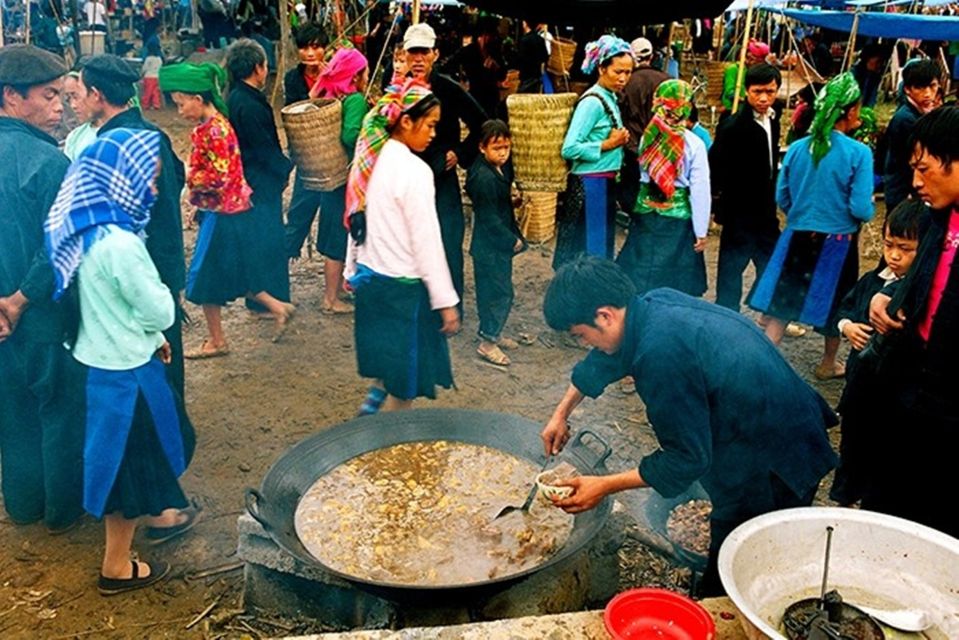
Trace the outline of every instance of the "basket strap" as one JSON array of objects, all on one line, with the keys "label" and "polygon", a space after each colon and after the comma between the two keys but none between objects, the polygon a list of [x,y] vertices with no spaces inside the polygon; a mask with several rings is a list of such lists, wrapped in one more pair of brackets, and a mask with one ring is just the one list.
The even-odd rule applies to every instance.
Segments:
[{"label": "basket strap", "polygon": [[601,103],[605,113],[612,123],[618,128],[622,128],[623,126],[622,122],[617,117],[605,99],[598,94],[587,90],[577,101],[577,104],[588,97],[596,98]]}]

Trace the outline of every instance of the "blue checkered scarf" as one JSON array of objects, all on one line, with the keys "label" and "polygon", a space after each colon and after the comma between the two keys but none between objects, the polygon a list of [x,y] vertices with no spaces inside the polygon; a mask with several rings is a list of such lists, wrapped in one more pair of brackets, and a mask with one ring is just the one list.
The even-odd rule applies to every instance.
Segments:
[{"label": "blue checkered scarf", "polygon": [[46,251],[54,270],[56,283],[53,299],[59,300],[71,282],[86,252],[103,234],[103,226],[111,224],[135,233],[141,233],[150,220],[150,209],[155,199],[152,188],[160,157],[160,134],[150,131],[119,128],[105,133],[79,155],[69,168],[44,225]]}]

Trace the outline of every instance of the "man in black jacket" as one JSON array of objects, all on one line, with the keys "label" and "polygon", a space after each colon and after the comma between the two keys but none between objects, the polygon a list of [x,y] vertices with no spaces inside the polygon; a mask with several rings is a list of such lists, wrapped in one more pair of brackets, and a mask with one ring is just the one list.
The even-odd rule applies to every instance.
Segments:
[{"label": "man in black jacket", "polygon": [[128,104],[135,94],[135,84],[139,79],[138,73],[125,60],[113,55],[105,54],[89,58],[81,73],[81,80],[86,90],[85,104],[100,135],[115,128],[156,131],[161,135],[160,172],[157,181],[157,196],[146,231],[147,237],[146,246],[163,282],[170,290],[175,299],[177,311],[175,322],[164,334],[171,346],[172,358],[167,370],[172,385],[183,398],[184,388],[181,295],[185,287],[185,265],[180,196],[185,180],[184,168],[174,151],[169,137],[157,127],[144,119],[140,111]]},{"label": "man in black jacket", "polygon": [[721,123],[709,155],[715,219],[722,227],[718,264],[716,303],[738,312],[742,298],[742,275],[750,261],[754,264],[758,279],[769,260],[779,236],[775,197],[780,129],[779,119],[774,105],[781,81],[780,71],[765,62],[748,68],[745,75],[746,103],[739,112]]},{"label": "man in black jacket", "polygon": [[[250,244],[250,251],[262,251],[262,255],[254,263],[269,269],[263,281],[269,294],[285,302],[290,301],[290,289],[282,215],[282,195],[293,165],[283,153],[277,132],[272,108],[262,92],[268,76],[267,58],[262,46],[251,39],[240,39],[229,46],[226,56],[226,65],[231,77],[231,89],[228,99],[229,118],[238,139],[246,181],[252,189],[252,211],[260,236],[258,242]],[[248,301],[247,306],[253,310],[266,311],[262,306]]]},{"label": "man in black jacket", "polygon": [[67,530],[82,514],[83,390],[84,370],[62,345],[67,321],[62,304],[53,304],[54,274],[44,248],[43,224],[56,197],[69,163],[48,133],[59,124],[63,111],[61,95],[62,76],[68,71],[60,57],[29,45],[13,45],[0,49],[0,199],[0,450],[4,507],[15,524],[28,524],[42,519],[52,532]]},{"label": "man in black jacket", "polygon": [[[442,105],[440,121],[437,125],[435,137],[427,149],[419,155],[432,169],[435,177],[436,204],[444,247],[454,286],[461,300],[459,307],[462,315],[464,279],[463,243],[465,232],[465,224],[459,180],[455,168],[457,164],[467,169],[478,154],[480,133],[487,116],[477,102],[452,78],[434,71],[433,66],[437,57],[435,32],[428,24],[420,23],[409,28],[404,37],[404,47],[410,74],[427,82]],[[469,132],[466,138],[461,140],[460,120],[465,123]]]}]

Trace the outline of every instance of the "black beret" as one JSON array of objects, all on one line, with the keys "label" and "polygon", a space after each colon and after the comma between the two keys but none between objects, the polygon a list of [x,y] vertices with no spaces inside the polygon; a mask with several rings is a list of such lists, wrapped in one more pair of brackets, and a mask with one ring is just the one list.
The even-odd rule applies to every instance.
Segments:
[{"label": "black beret", "polygon": [[83,71],[89,71],[94,73],[100,77],[114,82],[123,83],[134,83],[138,81],[140,76],[136,69],[129,63],[125,60],[113,54],[101,54],[89,58],[82,67]]},{"label": "black beret", "polygon": [[60,77],[67,73],[68,69],[62,58],[50,52],[31,45],[15,44],[0,48],[0,84],[9,85],[21,85],[30,86],[44,84]]}]

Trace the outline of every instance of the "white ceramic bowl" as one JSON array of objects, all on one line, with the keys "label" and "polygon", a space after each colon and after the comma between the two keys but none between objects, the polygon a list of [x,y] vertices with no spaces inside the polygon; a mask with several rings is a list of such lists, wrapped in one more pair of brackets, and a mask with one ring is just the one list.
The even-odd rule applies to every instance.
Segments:
[{"label": "white ceramic bowl", "polygon": [[846,602],[888,609],[913,608],[926,612],[936,625],[925,633],[934,640],[959,638],[959,541],[933,529],[899,518],[873,512],[844,508],[810,507],[772,512],[748,521],[734,530],[722,545],[718,560],[720,576],[725,590],[742,614],[741,618],[748,637],[786,639],[779,631],[782,614],[788,604],[803,598],[818,597],[821,585],[827,526],[834,527],[828,583],[828,589],[838,589]]},{"label": "white ceramic bowl", "polygon": [[550,500],[554,498],[559,499],[564,499],[572,495],[573,491],[573,487],[557,486],[544,483],[541,479],[542,476],[553,471],[549,470],[538,473],[535,480],[541,494],[545,497]]}]

